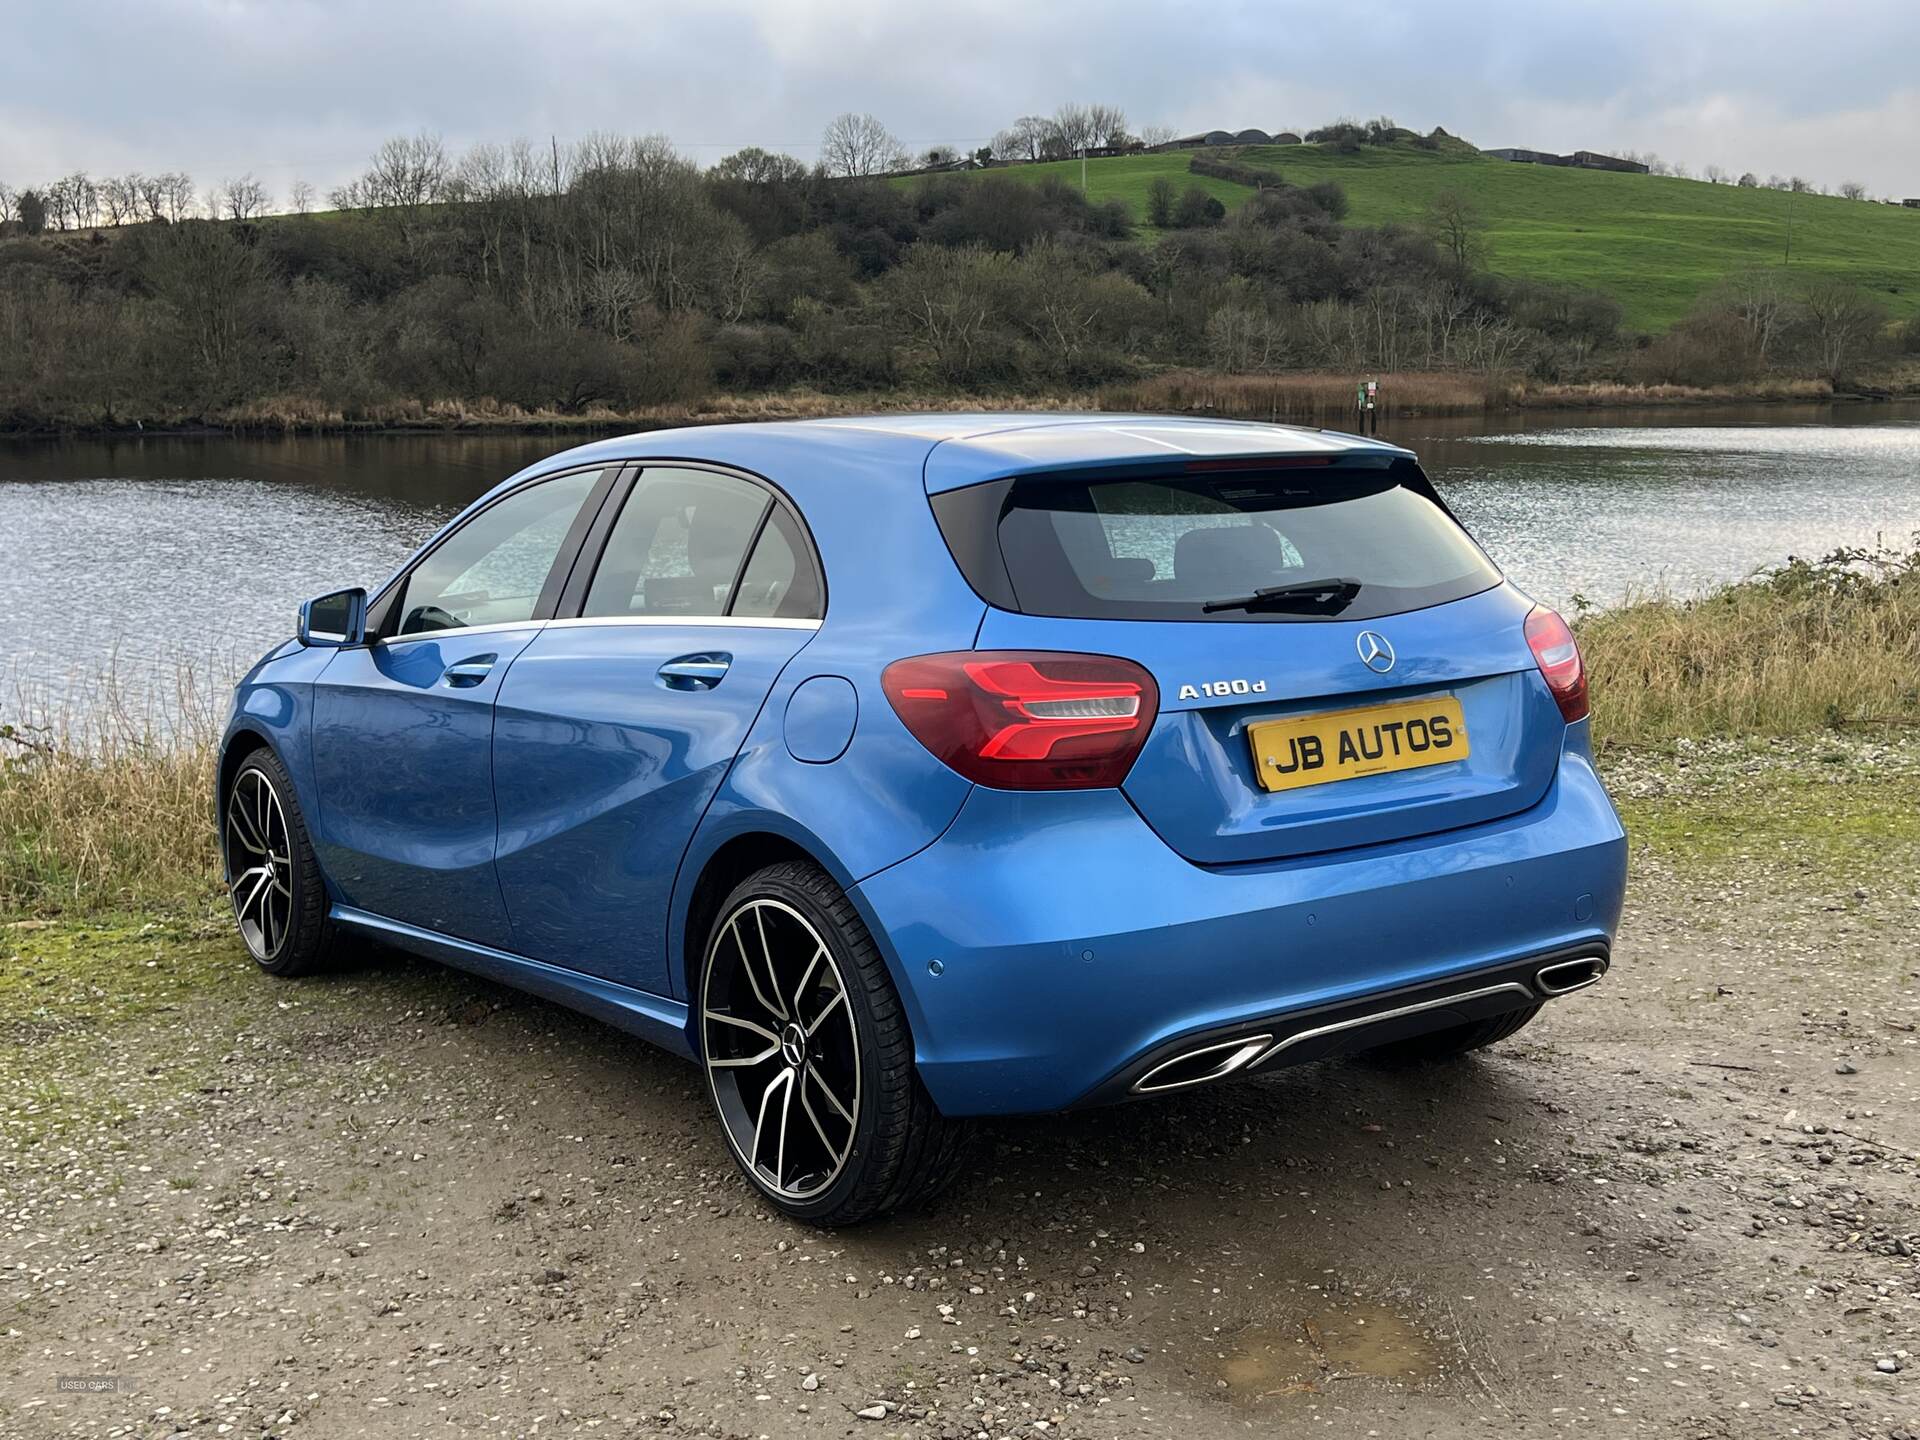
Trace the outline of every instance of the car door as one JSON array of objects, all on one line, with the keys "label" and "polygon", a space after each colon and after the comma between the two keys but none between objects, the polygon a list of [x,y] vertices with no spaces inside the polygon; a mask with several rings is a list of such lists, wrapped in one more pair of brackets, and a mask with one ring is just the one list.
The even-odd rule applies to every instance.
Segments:
[{"label": "car door", "polygon": [[790,504],[763,482],[727,471],[677,464],[644,467],[609,502],[586,547],[557,617],[526,648],[501,686],[494,739],[494,776],[500,823],[497,868],[518,952],[659,994],[673,993],[664,941],[668,903],[677,868],[695,829],[782,669],[816,632],[823,612],[824,585],[810,541]]},{"label": "car door", "polygon": [[551,614],[588,524],[611,487],[616,472],[595,468],[542,479],[510,490],[441,537],[370,607],[368,644],[339,651],[314,685],[312,749],[317,796],[316,850],[343,904],[462,939],[503,947],[512,939],[493,866],[496,829],[491,750],[495,702],[505,675]]}]

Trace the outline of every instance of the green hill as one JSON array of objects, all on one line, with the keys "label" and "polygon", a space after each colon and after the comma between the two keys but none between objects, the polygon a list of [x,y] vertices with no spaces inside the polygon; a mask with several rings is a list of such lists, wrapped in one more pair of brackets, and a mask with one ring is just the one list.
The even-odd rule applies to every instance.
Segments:
[{"label": "green hill", "polygon": [[[1451,189],[1466,197],[1485,219],[1489,268],[1509,276],[1575,284],[1603,290],[1620,300],[1628,327],[1660,331],[1682,317],[1696,296],[1730,271],[1784,262],[1789,202],[1792,210],[1792,269],[1798,274],[1846,279],[1879,295],[1899,317],[1920,310],[1920,211],[1827,197],[1650,176],[1510,163],[1462,147],[1428,151],[1403,143],[1341,155],[1329,146],[1246,147],[1233,153],[1236,162],[1277,170],[1288,182],[1304,185],[1330,179],[1342,185],[1351,200],[1350,223],[1416,222],[1436,194]],[[1143,218],[1148,185],[1162,174],[1179,186],[1196,183],[1232,208],[1250,192],[1243,185],[1189,174],[1187,151],[1088,160],[1085,171],[1090,199],[1123,199]],[[1052,172],[1079,183],[1080,161],[1010,167],[998,173],[1030,180]]]}]

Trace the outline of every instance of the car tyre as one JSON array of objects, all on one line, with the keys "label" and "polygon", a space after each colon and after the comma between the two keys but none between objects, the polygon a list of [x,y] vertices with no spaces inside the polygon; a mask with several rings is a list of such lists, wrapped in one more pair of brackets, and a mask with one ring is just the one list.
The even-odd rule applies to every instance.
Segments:
[{"label": "car tyre", "polygon": [[827,874],[811,863],[792,861],[766,866],[727,895],[706,942],[697,993],[701,1062],[724,1137],[740,1171],[769,1202],[794,1219],[827,1227],[853,1224],[925,1202],[949,1183],[962,1165],[972,1127],[941,1115],[918,1076],[908,1021],[881,954],[851,901]]},{"label": "car tyre", "polygon": [[1541,1010],[1541,1005],[1535,1004],[1501,1014],[1407,1038],[1363,1052],[1367,1059],[1387,1065],[1421,1065],[1455,1059],[1509,1038],[1533,1019]]},{"label": "car tyre", "polygon": [[290,777],[272,749],[263,747],[252,751],[240,765],[223,801],[221,841],[225,879],[243,942],[260,969],[275,976],[294,977],[313,973],[327,966],[337,946],[337,931],[329,919],[325,884]]}]

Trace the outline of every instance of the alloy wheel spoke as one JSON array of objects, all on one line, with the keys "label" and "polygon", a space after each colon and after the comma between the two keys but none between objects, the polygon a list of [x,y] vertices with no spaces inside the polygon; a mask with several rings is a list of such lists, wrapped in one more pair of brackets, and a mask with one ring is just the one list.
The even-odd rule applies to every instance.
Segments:
[{"label": "alloy wheel spoke", "polygon": [[722,1023],[748,1031],[778,1047],[779,1037],[775,1031],[750,1020],[723,1012],[708,1009],[704,1012],[706,1020]]},{"label": "alloy wheel spoke", "polygon": [[[793,1070],[781,1070],[762,1092],[754,1125],[749,1156],[750,1163],[758,1168],[768,1108],[776,1089],[791,1087]],[[777,1187],[783,1182],[776,1173],[775,1181]]]},{"label": "alloy wheel spoke", "polygon": [[714,1068],[749,1068],[762,1064],[780,1054],[780,1046],[777,1041],[765,1049],[751,1056],[716,1058],[708,1062]]},{"label": "alloy wheel spoke", "polygon": [[790,1068],[783,1072],[784,1081],[776,1155],[775,1177],[777,1186],[786,1187],[786,1157],[787,1139],[795,1087],[796,1071]]},{"label": "alloy wheel spoke", "polygon": [[834,1145],[813,1107],[805,1086],[803,1083],[799,1088],[802,1109],[830,1158],[836,1163],[844,1158],[844,1150]]},{"label": "alloy wheel spoke", "polygon": [[243,918],[258,910],[265,891],[271,880],[270,870],[263,866],[247,872],[252,879],[252,884],[243,900],[239,900],[238,909]]},{"label": "alloy wheel spoke", "polygon": [[765,925],[765,906],[756,906],[754,910],[755,927],[759,938],[762,961],[778,1015],[783,1021],[793,1018],[788,1010],[778,982],[778,975],[773,959],[772,948],[767,937]]},{"label": "alloy wheel spoke", "polygon": [[793,994],[792,1013],[796,1018],[803,1013],[803,1003],[813,977],[821,962],[828,955],[825,946],[820,945],[808,963]]},{"label": "alloy wheel spoke", "polygon": [[854,1122],[854,1117],[850,1109],[842,1103],[827,1084],[818,1067],[810,1059],[806,1066],[806,1073],[844,1122],[851,1126]]},{"label": "alloy wheel spoke", "polygon": [[778,991],[776,985],[773,1000],[769,1000],[744,939],[740,933],[739,922],[736,916],[730,927],[740,961],[754,996],[765,1014],[782,1022],[789,1018],[783,1003],[778,1003]]},{"label": "alloy wheel spoke", "polygon": [[819,1013],[806,1028],[807,1036],[811,1038],[836,1008],[846,1004],[847,998],[845,989],[836,989],[832,998],[824,1005]]},{"label": "alloy wheel spoke", "polygon": [[270,843],[270,803],[272,799],[271,787],[255,772],[255,798],[257,830],[264,842]]},{"label": "alloy wheel spoke", "polygon": [[268,853],[264,837],[259,836],[253,828],[252,821],[244,806],[238,803],[229,803],[228,830],[248,853],[255,855],[264,855]]}]

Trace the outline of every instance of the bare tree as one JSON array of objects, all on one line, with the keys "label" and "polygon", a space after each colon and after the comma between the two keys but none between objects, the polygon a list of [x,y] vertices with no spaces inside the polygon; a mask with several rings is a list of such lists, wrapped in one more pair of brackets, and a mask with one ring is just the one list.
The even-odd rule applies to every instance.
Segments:
[{"label": "bare tree", "polygon": [[1720,285],[1716,298],[1728,314],[1732,315],[1745,332],[1752,352],[1763,367],[1769,363],[1774,346],[1793,317],[1796,303],[1780,272],[1766,269],[1750,269],[1731,275]]},{"label": "bare tree", "polygon": [[1867,187],[1863,183],[1851,180],[1841,183],[1838,194],[1847,199],[1857,201],[1865,201],[1868,197]]},{"label": "bare tree", "polygon": [[1171,126],[1157,123],[1143,126],[1139,133],[1139,138],[1144,145],[1150,148],[1158,145],[1167,144],[1178,137],[1178,132]]},{"label": "bare tree", "polygon": [[1710,163],[1704,167],[1702,174],[1707,183],[1720,184],[1728,183],[1730,177],[1727,171],[1719,165]]},{"label": "bare tree", "polygon": [[1422,228],[1451,259],[1457,276],[1464,276],[1482,258],[1485,224],[1479,212],[1459,191],[1447,190],[1435,195],[1422,218]]},{"label": "bare tree", "polygon": [[1124,145],[1132,138],[1127,131],[1127,118],[1123,109],[1117,106],[1095,104],[1087,107],[1087,112],[1092,145],[1107,148],[1118,148]]},{"label": "bare tree", "polygon": [[1869,351],[1887,323],[1887,310],[1877,299],[1860,288],[1835,279],[1810,285],[1803,297],[1820,371],[1835,382]]},{"label": "bare tree", "polygon": [[1071,103],[1062,105],[1055,111],[1052,121],[1053,136],[1066,155],[1070,156],[1099,143],[1093,107]]},{"label": "bare tree", "polygon": [[305,215],[311,212],[315,195],[314,187],[304,179],[295,179],[289,193],[289,201],[294,214]]},{"label": "bare tree", "polygon": [[100,183],[101,207],[108,225],[116,227],[140,219],[143,177],[134,173],[124,176],[107,178]]},{"label": "bare tree", "polygon": [[1743,172],[1736,184],[1741,188],[1759,188],[1760,183],[1756,175],[1752,172]]},{"label": "bare tree", "polygon": [[233,221],[245,221],[257,218],[266,212],[270,204],[270,196],[265,187],[249,173],[225,182],[211,195],[209,209]]},{"label": "bare tree", "polygon": [[161,204],[164,217],[171,222],[178,222],[188,218],[193,214],[195,190],[192,176],[185,172],[170,172],[160,177],[161,191]]},{"label": "bare tree", "polygon": [[920,158],[920,166],[927,168],[938,168],[952,165],[959,157],[952,146],[936,145],[927,149]]},{"label": "bare tree", "polygon": [[1003,159],[1015,161],[1037,161],[1043,158],[1047,142],[1053,131],[1052,123],[1044,117],[1028,115],[1021,117],[994,137],[993,146],[995,154]]},{"label": "bare tree", "polygon": [[440,201],[452,169],[439,137],[423,132],[411,137],[392,137],[382,143],[361,180],[369,207],[396,207],[411,210]]},{"label": "bare tree", "polygon": [[97,221],[100,199],[98,185],[84,172],[75,172],[47,186],[46,199],[49,218],[55,229],[64,230],[86,228]]},{"label": "bare tree", "polygon": [[847,112],[837,117],[827,126],[822,138],[820,159],[829,174],[844,177],[866,177],[904,168],[907,160],[905,149],[877,118],[870,114]]}]

